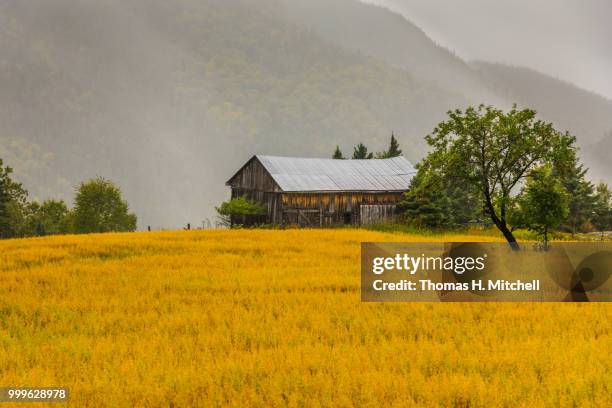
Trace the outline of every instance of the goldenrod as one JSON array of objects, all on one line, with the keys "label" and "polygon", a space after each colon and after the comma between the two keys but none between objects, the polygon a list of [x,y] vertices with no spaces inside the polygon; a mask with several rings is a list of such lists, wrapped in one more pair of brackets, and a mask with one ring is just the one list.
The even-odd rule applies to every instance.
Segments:
[{"label": "goldenrod", "polygon": [[6,386],[69,386],[72,406],[356,406],[360,407],[399,406],[612,406],[612,380],[610,304],[368,304],[359,302],[359,242],[368,241],[494,240],[486,236],[417,236],[356,230],[233,230],[67,236],[0,242],[0,384]]}]

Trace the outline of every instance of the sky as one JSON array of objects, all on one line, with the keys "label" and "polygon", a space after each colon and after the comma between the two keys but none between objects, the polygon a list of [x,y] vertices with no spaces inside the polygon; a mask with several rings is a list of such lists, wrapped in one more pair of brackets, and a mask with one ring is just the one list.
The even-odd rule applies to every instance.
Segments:
[{"label": "sky", "polygon": [[481,60],[527,67],[569,82],[612,99],[612,0],[362,0],[366,2],[382,5],[400,13],[424,30],[435,42],[451,50],[466,60]]}]

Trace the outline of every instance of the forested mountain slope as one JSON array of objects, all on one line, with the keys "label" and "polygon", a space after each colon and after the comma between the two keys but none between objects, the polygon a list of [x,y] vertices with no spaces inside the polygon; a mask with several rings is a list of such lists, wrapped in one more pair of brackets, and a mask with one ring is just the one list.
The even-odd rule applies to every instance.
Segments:
[{"label": "forested mountain slope", "polygon": [[501,98],[484,83],[477,72],[467,63],[448,50],[437,45],[418,27],[400,15],[381,7],[377,7],[354,0],[281,0],[286,7],[288,18],[309,28],[324,39],[341,47],[356,51],[363,55],[370,56],[391,65],[407,70],[421,81],[431,82],[446,90],[461,94],[473,102],[500,105],[507,104],[507,100]]},{"label": "forested mountain slope", "polygon": [[171,226],[211,214],[212,206],[224,197],[224,179],[252,153],[308,155],[327,155],[338,143],[346,149],[360,141],[381,150],[392,129],[396,131],[413,161],[425,151],[422,136],[449,106],[466,104],[464,97],[418,80],[409,73],[327,43],[314,34],[285,19],[279,4],[273,1],[160,1],[114,1],[51,0],[36,2],[7,1],[0,5],[0,40],[2,68],[0,76],[0,127],[1,149],[35,196],[60,195],[68,198],[78,180],[100,174],[120,182],[144,224]]},{"label": "forested mountain slope", "polygon": [[[491,81],[481,81],[482,73],[431,42],[422,31],[396,14],[351,0],[312,1],[292,0],[128,0],[41,0],[28,2],[9,0],[0,3],[0,155],[15,168],[17,176],[36,197],[72,197],[74,186],[83,179],[99,175],[118,181],[140,219],[140,226],[175,227],[188,222],[194,224],[214,214],[213,207],[228,196],[224,182],[252,153],[328,156],[338,143],[348,155],[353,145],[362,142],[373,150],[383,150],[393,129],[406,155],[415,162],[427,151],[423,138],[450,109],[484,101],[509,106],[512,100]],[[565,123],[574,123],[570,114]]]}]

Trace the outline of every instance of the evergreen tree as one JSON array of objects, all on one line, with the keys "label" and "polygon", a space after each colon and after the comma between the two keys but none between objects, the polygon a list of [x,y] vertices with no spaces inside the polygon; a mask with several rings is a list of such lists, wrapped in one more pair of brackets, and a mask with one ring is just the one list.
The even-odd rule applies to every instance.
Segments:
[{"label": "evergreen tree", "polygon": [[358,145],[354,147],[354,150],[352,158],[355,159],[372,159],[373,157],[373,153],[369,153],[367,148],[363,143],[359,143]]},{"label": "evergreen tree", "polygon": [[393,131],[392,133],[389,148],[388,150],[377,154],[377,158],[379,158],[383,159],[388,158],[397,157],[402,155],[402,151],[399,146],[399,144],[396,138],[395,137]]},{"label": "evergreen tree", "polygon": [[0,238],[10,238],[24,235],[23,232],[27,202],[27,192],[20,183],[13,181],[11,177],[13,170],[9,167],[3,167],[3,162],[0,158]]},{"label": "evergreen tree", "polygon": [[612,192],[605,183],[599,183],[594,196],[594,201],[592,219],[591,221],[594,227],[599,231],[603,232],[612,230]]},{"label": "evergreen tree", "polygon": [[403,221],[413,226],[440,229],[451,229],[463,227],[470,223],[484,223],[484,215],[478,191],[472,186],[456,182],[450,183],[433,169],[427,160],[417,165],[418,171],[412,181],[409,189],[397,208],[402,214]]},{"label": "evergreen tree", "polygon": [[338,145],[337,145],[332,157],[333,159],[337,159],[342,160],[340,159],[345,159]]},{"label": "evergreen tree", "polygon": [[585,230],[585,226],[589,221],[593,212],[594,199],[593,195],[594,191],[594,187],[592,183],[586,179],[587,169],[580,163],[575,150],[569,149],[557,158],[553,166],[553,175],[559,179],[568,194],[569,201],[568,203],[569,213],[567,218],[562,225],[563,229],[569,231],[574,235],[577,232]]}]

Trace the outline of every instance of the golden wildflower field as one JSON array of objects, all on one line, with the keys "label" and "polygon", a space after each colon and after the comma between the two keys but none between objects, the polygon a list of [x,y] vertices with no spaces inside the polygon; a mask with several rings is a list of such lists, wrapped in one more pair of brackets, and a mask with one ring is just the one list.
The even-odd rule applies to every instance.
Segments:
[{"label": "golden wildflower field", "polygon": [[495,240],[484,236],[418,236],[347,229],[341,230],[233,230],[68,236],[0,242],[0,386],[66,386],[71,392],[69,407],[194,406],[353,406],[358,407],[403,406],[507,407],[612,406],[612,308],[609,304],[511,303],[420,304],[360,303],[359,258],[361,241]]}]

